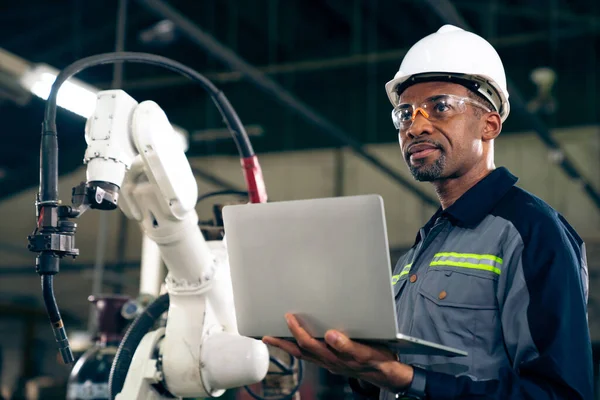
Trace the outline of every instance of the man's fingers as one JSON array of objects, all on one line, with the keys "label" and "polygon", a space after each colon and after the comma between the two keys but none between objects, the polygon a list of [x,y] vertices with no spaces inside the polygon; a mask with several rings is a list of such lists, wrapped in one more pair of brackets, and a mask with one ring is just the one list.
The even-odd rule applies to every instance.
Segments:
[{"label": "man's fingers", "polygon": [[[350,361],[354,361],[354,356],[347,351],[348,344],[344,335],[336,331],[328,331],[325,335],[325,342],[332,353],[339,359],[347,362]],[[342,335],[342,337],[338,336]]]},{"label": "man's fingers", "polygon": [[273,346],[278,348],[297,358],[302,358],[302,352],[296,344],[286,340],[265,336],[262,341],[266,344]]},{"label": "man's fingers", "polygon": [[351,340],[345,335],[338,331],[334,330],[328,330],[325,335],[325,340],[327,344],[337,352],[349,356],[353,356],[356,352],[359,344]]},{"label": "man's fingers", "polygon": [[301,327],[296,318],[290,314],[285,315],[290,331],[295,338],[300,349],[305,355],[313,358],[319,360],[319,364],[335,362],[337,357],[331,351],[326,344],[313,338],[305,329]]},{"label": "man's fingers", "polygon": [[337,356],[345,360],[353,360],[360,364],[363,364],[373,360],[374,356],[373,351],[370,347],[351,340],[345,335],[340,332],[334,330],[326,331],[325,338],[326,342],[334,351]]},{"label": "man's fingers", "polygon": [[319,354],[323,352],[327,348],[323,344],[314,338],[302,327],[301,327],[296,318],[292,315],[286,314],[286,319],[290,331],[295,338],[299,347],[302,349]]},{"label": "man's fingers", "polygon": [[328,364],[311,353],[298,347],[295,343],[290,342],[286,340],[269,337],[263,337],[263,342],[268,345],[274,346],[286,352],[295,358],[305,360],[324,368],[328,368],[330,366]]}]

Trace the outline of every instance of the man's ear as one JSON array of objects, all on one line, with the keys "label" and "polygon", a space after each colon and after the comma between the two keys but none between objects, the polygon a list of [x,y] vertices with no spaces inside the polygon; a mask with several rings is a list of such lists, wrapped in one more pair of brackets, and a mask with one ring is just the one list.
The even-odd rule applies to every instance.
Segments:
[{"label": "man's ear", "polygon": [[482,119],[483,126],[482,139],[484,141],[489,141],[493,140],[498,137],[501,131],[502,127],[502,123],[500,115],[496,112],[490,112],[483,116]]}]

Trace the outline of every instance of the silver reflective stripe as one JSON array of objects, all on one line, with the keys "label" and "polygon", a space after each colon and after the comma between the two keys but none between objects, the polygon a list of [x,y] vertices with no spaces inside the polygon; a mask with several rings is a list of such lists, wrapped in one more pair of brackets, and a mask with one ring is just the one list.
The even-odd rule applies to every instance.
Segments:
[{"label": "silver reflective stripe", "polygon": [[498,257],[494,255],[486,254],[460,253],[452,252],[442,252],[440,253],[436,253],[430,265],[431,267],[442,266],[448,266],[461,268],[465,268],[489,271],[500,275],[503,262],[502,258]]}]

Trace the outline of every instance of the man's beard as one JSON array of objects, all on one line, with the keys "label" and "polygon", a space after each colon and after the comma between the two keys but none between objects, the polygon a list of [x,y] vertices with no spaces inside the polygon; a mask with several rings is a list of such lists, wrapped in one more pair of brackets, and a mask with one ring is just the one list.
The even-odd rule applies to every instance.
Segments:
[{"label": "man's beard", "polygon": [[446,159],[443,150],[439,157],[431,164],[416,164],[411,163],[409,157],[407,162],[409,169],[415,180],[423,182],[429,182],[437,180],[442,178],[443,174],[446,164]]}]

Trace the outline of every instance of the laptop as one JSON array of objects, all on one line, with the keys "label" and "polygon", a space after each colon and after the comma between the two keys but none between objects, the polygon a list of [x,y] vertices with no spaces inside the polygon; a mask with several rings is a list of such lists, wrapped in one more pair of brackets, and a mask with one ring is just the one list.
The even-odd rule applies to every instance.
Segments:
[{"label": "laptop", "polygon": [[223,217],[238,328],[240,335],[257,338],[265,336],[293,339],[284,318],[285,313],[294,313],[302,326],[315,338],[322,339],[328,329],[340,330],[353,340],[384,344],[404,354],[467,356],[464,351],[408,336],[398,330],[383,199],[377,194],[224,206]]}]

